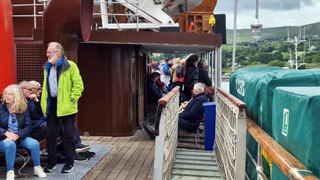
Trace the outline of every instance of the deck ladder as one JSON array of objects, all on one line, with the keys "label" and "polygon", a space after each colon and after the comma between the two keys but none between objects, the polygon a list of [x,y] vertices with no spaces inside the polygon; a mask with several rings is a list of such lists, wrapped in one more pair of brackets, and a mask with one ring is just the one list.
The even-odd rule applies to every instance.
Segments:
[{"label": "deck ladder", "polygon": [[220,174],[218,165],[216,161],[216,157],[215,154],[210,151],[194,150],[187,150],[177,149],[176,154],[176,158],[174,162],[171,177],[172,180],[176,180],[180,179],[187,180],[196,180],[194,179],[201,180],[207,180],[221,179],[221,175]]}]

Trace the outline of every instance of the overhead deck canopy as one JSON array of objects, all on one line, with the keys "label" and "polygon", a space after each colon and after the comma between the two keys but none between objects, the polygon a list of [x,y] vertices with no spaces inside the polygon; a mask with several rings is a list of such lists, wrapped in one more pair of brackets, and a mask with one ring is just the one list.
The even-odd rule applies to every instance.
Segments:
[{"label": "overhead deck canopy", "polygon": [[143,51],[150,52],[156,52],[177,53],[175,52],[184,53],[205,53],[213,51],[216,46],[221,46],[221,34],[199,34],[193,33],[171,32],[162,32],[140,31],[119,31],[97,30],[92,30],[88,42],[91,43],[117,44],[143,45]]}]

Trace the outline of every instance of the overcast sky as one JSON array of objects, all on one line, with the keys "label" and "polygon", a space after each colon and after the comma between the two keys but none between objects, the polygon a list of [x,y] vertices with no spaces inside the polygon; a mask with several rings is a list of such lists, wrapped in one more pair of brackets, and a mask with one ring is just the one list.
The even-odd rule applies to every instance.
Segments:
[{"label": "overcast sky", "polygon": [[[259,0],[260,4],[259,9],[259,19],[260,23],[262,23],[264,28],[269,27],[294,26],[300,26],[317,22],[320,22],[320,0]],[[256,0],[238,0],[237,28],[250,28],[250,24],[254,21],[256,5]],[[226,23],[227,29],[233,29],[234,9],[234,0],[217,0],[217,5],[214,11],[215,14],[226,14]]]}]

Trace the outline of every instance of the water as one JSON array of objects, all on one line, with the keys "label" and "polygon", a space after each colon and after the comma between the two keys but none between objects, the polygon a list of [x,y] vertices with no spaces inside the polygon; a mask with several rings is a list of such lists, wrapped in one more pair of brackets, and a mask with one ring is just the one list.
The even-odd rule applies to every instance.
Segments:
[{"label": "water", "polygon": [[222,89],[228,92],[229,92],[229,81],[225,81],[227,82],[221,82],[221,85]]}]

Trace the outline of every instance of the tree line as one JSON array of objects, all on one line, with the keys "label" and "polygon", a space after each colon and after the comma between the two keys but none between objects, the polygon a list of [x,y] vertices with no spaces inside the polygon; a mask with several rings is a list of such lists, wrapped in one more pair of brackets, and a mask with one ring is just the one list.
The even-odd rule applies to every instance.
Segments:
[{"label": "tree line", "polygon": [[[251,43],[249,42],[242,42],[237,44],[236,55],[236,59],[237,67],[241,67],[253,65],[264,65],[284,67],[286,66],[292,69],[292,60],[290,65],[290,59],[295,61],[295,47],[293,43],[286,42],[286,39],[281,39],[277,40],[266,40],[262,42]],[[300,55],[298,57],[298,63],[307,63],[319,64],[320,68],[320,36],[313,36],[312,38],[306,39],[306,42],[298,44],[298,51]],[[232,57],[232,45],[223,45],[222,52],[222,64],[223,68],[227,68],[231,67]]]}]

